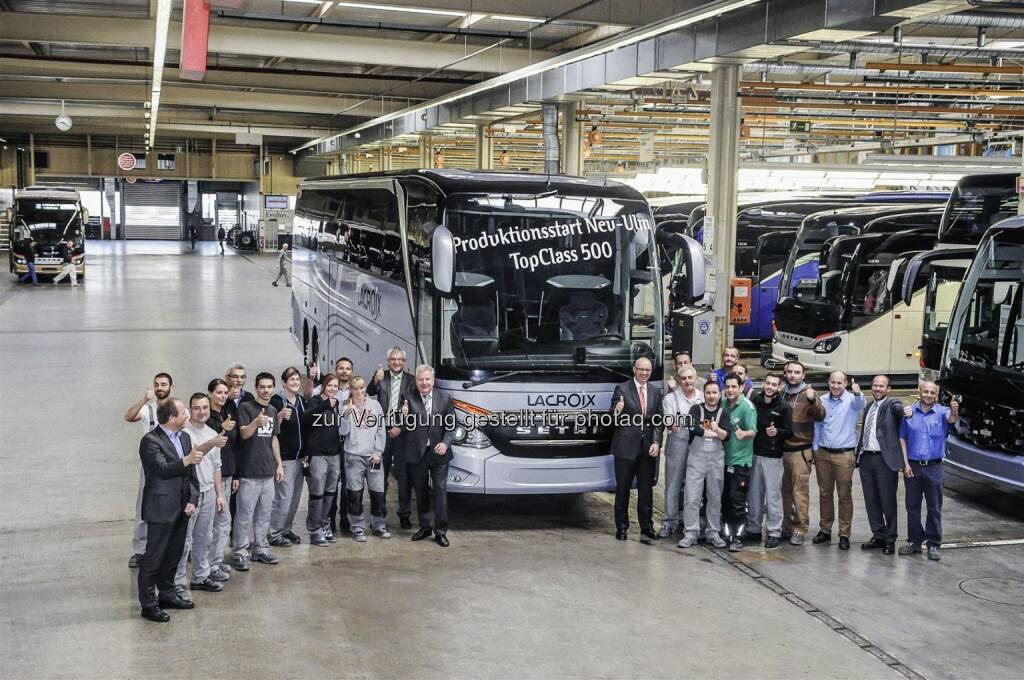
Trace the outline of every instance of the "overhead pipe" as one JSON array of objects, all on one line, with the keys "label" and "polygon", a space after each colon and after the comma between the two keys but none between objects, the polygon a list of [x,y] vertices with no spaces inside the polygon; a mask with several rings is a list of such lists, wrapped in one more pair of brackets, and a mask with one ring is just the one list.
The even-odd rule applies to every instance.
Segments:
[{"label": "overhead pipe", "polygon": [[804,48],[808,51],[831,53],[908,54],[921,54],[930,55],[980,57],[1016,56],[1024,57],[1024,50],[1016,49],[1000,49],[935,45],[904,44],[897,46],[892,44],[863,40],[849,40],[834,42],[808,41],[778,41],[775,45]]},{"label": "overhead pipe", "polygon": [[558,131],[558,109],[556,103],[542,103],[542,130],[544,146],[544,166],[546,174],[559,174],[560,149]]},{"label": "overhead pipe", "polygon": [[922,23],[945,26],[958,27],[983,27],[1003,29],[1024,29],[1024,15],[977,12],[960,12],[921,20],[916,23]]}]

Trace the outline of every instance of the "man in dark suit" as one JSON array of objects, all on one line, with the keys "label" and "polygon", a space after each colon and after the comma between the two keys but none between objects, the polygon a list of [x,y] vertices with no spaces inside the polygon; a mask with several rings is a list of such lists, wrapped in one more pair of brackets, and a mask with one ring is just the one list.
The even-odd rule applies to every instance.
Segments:
[{"label": "man in dark suit", "polygon": [[[413,541],[423,540],[434,533],[436,542],[442,547],[448,547],[447,484],[449,464],[452,458],[451,445],[454,438],[455,413],[449,395],[434,387],[434,369],[426,364],[416,368],[414,389],[404,395],[401,410],[405,429],[399,440],[401,455],[416,495],[419,530],[411,537]],[[433,524],[431,520],[431,507],[428,485],[433,487]]]},{"label": "man in dark suit", "polygon": [[653,484],[658,465],[662,427],[653,423],[652,418],[661,411],[661,391],[648,385],[653,365],[649,359],[641,357],[636,360],[633,367],[634,380],[616,386],[612,399],[611,412],[617,416],[610,451],[614,458],[616,483],[615,504],[616,539],[626,541],[629,522],[628,510],[630,491],[635,477],[638,497],[637,513],[642,535],[656,541],[658,536],[653,529]]},{"label": "man in dark suit", "polygon": [[863,425],[858,445],[857,458],[867,514],[872,532],[872,540],[861,545],[862,550],[881,549],[885,555],[894,555],[897,535],[897,505],[898,473],[905,467],[899,436],[900,423],[903,419],[903,405],[901,401],[889,398],[890,380],[886,375],[874,376],[872,384],[873,402],[865,407]]},{"label": "man in dark suit", "polygon": [[142,517],[148,524],[147,547],[138,573],[138,591],[143,617],[156,622],[166,622],[171,619],[164,608],[191,609],[195,605],[175,593],[175,573],[185,545],[189,516],[195,511],[200,491],[194,466],[202,460],[204,453],[193,448],[189,436],[182,431],[190,413],[179,399],[171,399],[160,404],[157,409],[158,426],[142,437],[139,452],[145,476],[142,505]]},{"label": "man in dark suit", "polygon": [[[387,354],[388,371],[381,364],[367,387],[367,394],[377,398],[386,416],[391,416],[400,410],[402,395],[412,391],[415,385],[415,377],[405,369],[407,359],[405,350],[399,347],[392,347]],[[397,440],[402,431],[399,426],[388,428],[386,443],[382,458],[386,495],[388,486],[388,476],[393,467],[398,485],[398,515],[402,529],[411,529],[411,486],[406,473],[407,469],[398,453]]]}]

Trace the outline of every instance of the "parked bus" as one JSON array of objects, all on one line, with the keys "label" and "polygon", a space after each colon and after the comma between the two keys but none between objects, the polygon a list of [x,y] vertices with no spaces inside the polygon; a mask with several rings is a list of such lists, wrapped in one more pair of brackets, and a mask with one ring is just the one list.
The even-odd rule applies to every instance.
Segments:
[{"label": "parked bus", "polygon": [[[611,490],[615,483],[608,428],[585,417],[608,411],[614,386],[632,378],[632,363],[641,356],[653,362],[655,380],[661,380],[664,351],[663,279],[660,273],[651,212],[642,195],[623,184],[595,179],[445,170],[414,170],[320,178],[303,182],[298,195],[294,227],[292,333],[307,359],[327,371],[336,357],[350,356],[357,372],[370,375],[391,345],[406,349],[410,367],[425,362],[435,367],[437,385],[451,394],[459,418],[448,485],[452,491],[479,493],[568,493]],[[534,416],[551,410],[572,418],[559,425],[518,417],[523,410]],[[692,263],[697,296],[703,295],[703,260]],[[468,427],[472,418],[489,420],[477,428]]]},{"label": "parked bus", "polygon": [[953,395],[961,399],[960,420],[947,439],[946,461],[949,472],[1002,489],[1024,492],[1024,368],[1024,217],[1014,217],[998,223],[985,233],[964,279],[951,316],[941,363],[940,384],[945,402]]},{"label": "parked bus", "polygon": [[85,275],[84,225],[88,223],[88,212],[82,206],[79,192],[71,187],[32,186],[15,193],[13,206],[7,210],[6,219],[9,225],[9,270],[18,277],[29,272],[25,255],[30,238],[35,241],[35,271],[39,276],[59,274],[64,267],[60,244],[70,239],[74,242],[72,261],[79,277]]},{"label": "parked bus", "polygon": [[923,310],[923,293],[918,285],[910,305],[904,304],[901,294],[906,265],[913,254],[933,249],[937,238],[940,213],[934,212],[898,213],[864,224],[864,233],[835,234],[823,239],[812,275],[791,276],[798,259],[791,256],[775,313],[775,332],[772,342],[771,362],[778,365],[788,360],[799,360],[812,371],[840,370],[857,376],[878,373],[911,374],[917,371],[916,347],[919,341]]},{"label": "parked bus", "polygon": [[904,282],[903,301],[913,294],[911,289],[919,277],[925,277],[925,296],[922,334],[918,357],[922,377],[934,379],[938,373],[950,312],[961,282],[982,236],[991,225],[1017,214],[1019,199],[1016,188],[1017,173],[1003,173],[971,174],[962,178],[952,192],[940,225],[937,249],[914,257],[908,265],[908,275]]}]

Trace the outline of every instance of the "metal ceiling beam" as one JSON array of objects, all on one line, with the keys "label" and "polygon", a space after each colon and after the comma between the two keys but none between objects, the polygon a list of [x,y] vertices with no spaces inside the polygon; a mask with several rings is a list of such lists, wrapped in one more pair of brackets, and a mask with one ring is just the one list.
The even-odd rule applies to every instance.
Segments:
[{"label": "metal ceiling beam", "polygon": [[[916,13],[922,13],[946,0],[772,0],[737,9],[721,16],[665,32],[609,51],[607,46],[616,40],[604,41],[556,58],[516,78],[514,73],[493,80],[491,89],[484,82],[460,93],[445,96],[429,107],[416,107],[405,114],[383,117],[355,131],[316,143],[308,154],[335,154],[371,141],[420,133],[452,122],[494,119],[514,107],[574,98],[582,91],[611,84],[631,86],[664,82],[663,72],[671,70],[708,70],[714,63],[743,63],[796,52],[801,48],[773,45],[778,41],[797,39],[844,39],[867,36],[891,29]],[[684,12],[636,31],[643,35],[698,12]],[[709,8],[726,3],[706,3],[700,7]]]},{"label": "metal ceiling beam", "polygon": [[[326,62],[373,64],[422,69],[444,69],[456,71],[497,73],[517,69],[551,57],[549,52],[503,47],[466,58],[466,47],[456,44],[411,42],[406,40],[349,35],[272,30],[212,23],[209,32],[209,53],[258,56]],[[50,14],[42,21],[39,14],[7,12],[0,23],[0,41],[33,41],[50,44],[93,45],[148,48],[152,47],[155,22],[150,19],[136,19]],[[180,50],[181,22],[171,22],[168,37],[168,49]]]},{"label": "metal ceiling beam", "polygon": [[456,36],[495,38],[527,39],[530,33],[521,31],[464,28],[457,26],[436,26],[388,22],[328,19],[315,16],[304,16],[258,13],[245,13],[226,10],[219,10],[216,15],[221,18],[260,23],[317,26],[352,29],[406,32],[422,34],[440,34]]}]

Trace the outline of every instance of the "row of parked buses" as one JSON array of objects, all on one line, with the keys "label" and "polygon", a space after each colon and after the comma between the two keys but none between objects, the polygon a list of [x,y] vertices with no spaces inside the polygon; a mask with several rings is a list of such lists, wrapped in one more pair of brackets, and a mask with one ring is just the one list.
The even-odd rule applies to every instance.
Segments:
[{"label": "row of parked buses", "polygon": [[[310,179],[300,187],[295,216],[292,331],[307,360],[328,371],[332,359],[348,355],[365,372],[380,363],[388,346],[405,348],[410,364],[434,365],[438,386],[452,393],[458,422],[448,485],[454,491],[478,493],[570,493],[613,489],[609,427],[591,416],[608,411],[614,385],[630,378],[634,360],[647,356],[660,379],[665,355],[665,292],[674,307],[698,306],[705,293],[700,198],[651,205],[634,189],[601,179],[442,170],[414,170]],[[753,279],[755,293],[771,303],[758,304],[748,338],[770,340],[774,362],[796,357],[816,369],[915,374],[921,360],[938,372],[947,393],[963,397],[964,426],[950,447],[950,461],[1000,485],[1024,489],[1024,420],[1015,417],[1024,404],[1021,281],[1024,230],[1003,226],[985,235],[990,225],[1017,212],[1014,174],[966,177],[951,194],[899,193],[741,198],[737,274]]]},{"label": "row of parked buses", "polygon": [[[867,194],[853,197],[821,196],[814,200],[773,199],[753,207],[741,204],[737,222],[737,275],[752,279],[754,300],[751,324],[735,327],[737,339],[771,340],[770,365],[797,358],[812,371],[842,370],[853,375],[891,374],[940,380],[945,399],[961,398],[964,415],[948,446],[948,462],[966,477],[1004,488],[1024,490],[1024,352],[1021,288],[1024,256],[1024,219],[1018,217],[1017,173],[966,175],[943,202],[937,194],[907,193]],[[675,233],[681,223],[679,204],[659,206],[668,216],[658,228]],[[690,234],[698,237],[704,209],[695,203],[685,221]],[[775,219],[778,213],[797,214],[787,225]]]}]

